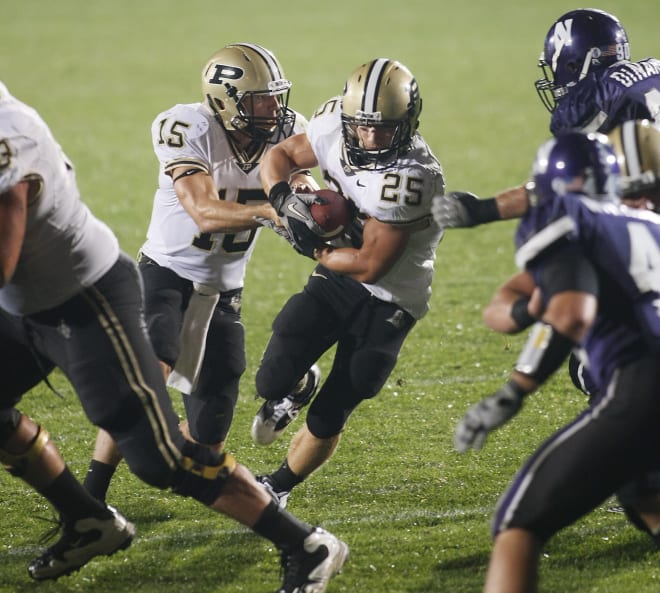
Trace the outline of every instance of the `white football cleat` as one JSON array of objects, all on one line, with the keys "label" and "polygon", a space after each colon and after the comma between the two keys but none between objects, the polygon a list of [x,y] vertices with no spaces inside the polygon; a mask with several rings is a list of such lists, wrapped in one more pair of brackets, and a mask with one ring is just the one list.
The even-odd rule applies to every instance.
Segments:
[{"label": "white football cleat", "polygon": [[293,391],[281,400],[266,400],[255,416],[251,429],[251,435],[254,442],[260,445],[268,445],[275,441],[288,426],[298,416],[300,412],[311,400],[317,391],[321,378],[321,371],[315,363],[306,373]]},{"label": "white football cleat", "polygon": [[317,527],[304,541],[302,547],[287,554],[283,554],[282,563],[284,574],[284,581],[277,593],[324,593],[331,578],[340,572],[349,555],[348,545],[323,529]]}]

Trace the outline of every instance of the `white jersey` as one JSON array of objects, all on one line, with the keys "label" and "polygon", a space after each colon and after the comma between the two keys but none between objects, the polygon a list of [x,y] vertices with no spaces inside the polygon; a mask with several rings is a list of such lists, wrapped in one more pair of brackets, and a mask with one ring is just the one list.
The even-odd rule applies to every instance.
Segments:
[{"label": "white jersey", "polygon": [[[152,139],[155,152],[160,164],[158,188],[156,192],[146,241],[141,251],[160,265],[169,268],[182,278],[216,287],[220,292],[243,287],[247,264],[253,251],[260,228],[236,233],[201,233],[197,225],[182,206],[174,190],[172,178],[167,173],[180,166],[201,169],[213,178],[221,200],[242,203],[267,201],[259,176],[259,162],[271,145],[267,145],[251,159],[246,161],[237,156],[225,131],[203,103],[177,105],[157,116],[152,125]],[[304,131],[307,121],[297,113],[293,133]]]},{"label": "white jersey", "polygon": [[94,217],[80,198],[73,166],[56,141],[47,125],[35,110],[10,95],[4,84],[0,83],[0,193],[5,192],[22,180],[30,180],[38,190],[29,196],[26,231],[17,267],[9,283],[0,290],[0,307],[13,314],[24,315],[44,311],[63,303],[84,288],[90,286],[109,270],[119,257],[118,242],[112,231],[103,223]]},{"label": "white jersey", "polygon": [[373,284],[362,283],[374,296],[384,301],[396,303],[418,320],[428,312],[434,269],[435,251],[444,233],[430,215],[433,196],[444,193],[445,184],[441,165],[421,136],[417,133],[413,139],[411,150],[401,157],[390,167],[383,171],[365,170],[351,167],[346,157],[342,137],[340,98],[335,96],[320,107],[308,123],[307,134],[316,157],[324,180],[337,191],[354,202],[363,218],[372,217],[383,222],[409,227],[411,236],[403,252],[387,274]]}]

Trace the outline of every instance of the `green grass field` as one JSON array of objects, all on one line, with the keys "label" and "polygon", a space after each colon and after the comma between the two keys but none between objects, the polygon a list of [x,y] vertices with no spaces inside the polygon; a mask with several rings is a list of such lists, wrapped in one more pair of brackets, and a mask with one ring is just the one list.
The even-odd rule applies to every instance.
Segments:
[{"label": "green grass field", "polygon": [[[507,0],[446,3],[435,0],[410,0],[406,3],[337,0],[320,5],[296,0],[285,2],[137,1],[25,0],[4,3],[0,23],[0,77],[15,95],[38,108],[75,164],[83,194],[95,213],[111,225],[128,253],[137,253],[148,224],[157,171],[148,131],[154,115],[173,104],[198,101],[200,68],[211,53],[231,41],[254,41],[275,50],[293,84],[291,105],[308,116],[325,99],[341,91],[345,77],[362,62],[380,56],[398,58],[417,75],[424,103],[420,129],[443,163],[449,189],[470,189],[484,196],[525,179],[537,146],[547,137],[548,116],[535,94],[536,63],[547,28],[560,14],[577,6],[564,1]],[[385,389],[355,412],[335,457],[291,496],[290,509],[308,522],[322,524],[350,543],[352,558],[328,590],[333,593],[470,593],[480,591],[490,551],[489,522],[492,509],[517,467],[541,440],[577,412],[584,403],[562,372],[529,401],[519,417],[491,438],[482,452],[458,455],[452,447],[453,426],[468,406],[501,385],[525,338],[493,334],[481,322],[481,311],[500,282],[513,272],[512,222],[447,233],[439,248],[431,313],[415,328]],[[25,571],[53,514],[42,499],[8,474],[0,475],[0,501],[3,517],[0,532],[0,593],[96,592],[265,593],[279,587],[278,558],[272,546],[236,524],[189,501],[145,487],[122,466],[113,482],[109,499],[138,524],[138,536],[129,551],[95,561],[76,574],[54,583],[32,583]],[[557,536],[547,548],[540,568],[543,593],[651,593],[660,589],[660,570],[653,546],[620,515],[608,512],[609,503]],[[249,438],[249,425],[259,404],[254,401],[253,376],[273,318],[288,296],[301,288],[312,266],[272,233],[263,233],[249,269],[244,299],[249,361],[228,446],[255,473],[273,469],[285,455],[288,438],[268,448],[257,448]],[[65,379],[55,373],[53,383],[66,395],[63,401],[43,386],[26,396],[21,408],[46,426],[77,476],[84,477],[96,434]],[[598,7],[617,13],[628,30],[634,59],[659,54],[656,15],[648,0],[602,1]]]}]

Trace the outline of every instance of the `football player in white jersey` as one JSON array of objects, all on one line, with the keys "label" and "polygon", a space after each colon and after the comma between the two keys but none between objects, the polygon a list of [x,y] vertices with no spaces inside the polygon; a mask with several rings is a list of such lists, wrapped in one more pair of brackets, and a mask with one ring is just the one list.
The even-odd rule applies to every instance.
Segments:
[{"label": "football player in white jersey", "polygon": [[[146,241],[142,247],[139,262],[145,288],[145,309],[149,334],[168,383],[182,392],[187,418],[181,425],[185,435],[202,444],[221,450],[232,421],[241,377],[246,367],[245,334],[241,319],[241,297],[247,265],[264,221],[279,222],[260,183],[259,164],[272,146],[292,134],[303,131],[308,121],[288,107],[290,85],[278,60],[269,50],[252,43],[233,43],[213,53],[202,69],[203,102],[178,104],[156,116],[151,128],[153,147],[160,164],[158,182]],[[120,456],[108,435],[100,431],[85,485],[97,497],[104,500]],[[318,188],[309,172],[294,172],[292,182],[297,188]]]},{"label": "football player in white jersey", "polygon": [[147,335],[139,273],[135,262],[121,251],[112,230],[95,218],[80,199],[73,168],[38,113],[13,97],[0,82],[0,377],[0,463],[45,496],[61,514],[63,533],[59,540],[29,564],[29,574],[36,580],[54,579],[78,570],[96,556],[111,554],[130,545],[135,527],[116,511],[91,496],[70,473],[45,430],[16,409],[24,393],[46,378],[57,365],[73,385],[91,422],[109,432],[133,472],[149,485],[194,498],[215,511],[226,514],[273,542],[283,553],[284,581],[280,593],[308,590],[325,591],[329,579],[340,569],[349,552],[345,544],[324,530],[304,524],[278,507],[249,471],[226,452],[219,453],[182,436],[158,361]]},{"label": "football player in white jersey", "polygon": [[287,396],[296,378],[325,352],[336,345],[333,368],[309,407],[305,424],[293,438],[285,461],[274,473],[258,477],[284,504],[291,489],[324,463],[335,450],[348,417],[362,400],[376,396],[394,368],[402,344],[415,323],[427,313],[434,270],[435,252],[443,233],[430,214],[432,198],[444,192],[445,183],[441,165],[417,130],[422,101],[416,80],[408,69],[397,61],[380,58],[361,65],[349,76],[342,95],[330,99],[315,112],[305,133],[289,138],[274,148],[262,164],[261,179],[276,210],[284,217],[285,205],[299,199],[286,182],[293,170],[318,166],[327,185],[353,202],[357,215],[351,230],[351,245],[317,245],[310,232],[297,237],[301,250],[319,262],[303,291],[290,298],[273,322],[273,332],[256,375],[257,393],[266,400],[254,419],[251,436],[259,444],[271,443],[298,413],[304,401]]}]

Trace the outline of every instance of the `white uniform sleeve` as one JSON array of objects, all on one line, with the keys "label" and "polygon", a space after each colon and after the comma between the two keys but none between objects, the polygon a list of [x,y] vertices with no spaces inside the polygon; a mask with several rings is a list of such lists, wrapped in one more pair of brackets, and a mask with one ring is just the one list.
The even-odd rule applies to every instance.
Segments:
[{"label": "white uniform sleeve", "polygon": [[208,150],[203,146],[203,142],[207,137],[209,126],[209,120],[191,106],[179,104],[157,116],[152,125],[152,140],[155,153],[162,165],[165,173],[179,166],[189,166],[193,168],[199,168],[208,173],[211,171],[211,164],[208,160]]}]

